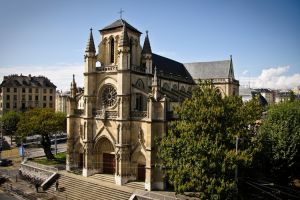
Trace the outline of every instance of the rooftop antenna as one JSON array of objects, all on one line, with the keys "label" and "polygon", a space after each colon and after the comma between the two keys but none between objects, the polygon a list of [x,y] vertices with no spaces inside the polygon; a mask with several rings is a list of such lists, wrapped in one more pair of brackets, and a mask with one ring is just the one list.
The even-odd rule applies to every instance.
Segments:
[{"label": "rooftop antenna", "polygon": [[122,19],[122,13],[126,11],[122,10],[122,7],[118,13],[120,14],[120,19]]}]

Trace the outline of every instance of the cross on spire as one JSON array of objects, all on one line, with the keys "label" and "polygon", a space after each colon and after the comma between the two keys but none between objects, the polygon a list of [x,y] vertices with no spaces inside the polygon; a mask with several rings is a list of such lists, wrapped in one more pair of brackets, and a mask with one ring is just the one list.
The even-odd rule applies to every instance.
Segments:
[{"label": "cross on spire", "polygon": [[120,14],[120,19],[122,19],[122,13],[126,11],[122,10],[122,7],[118,13]]}]

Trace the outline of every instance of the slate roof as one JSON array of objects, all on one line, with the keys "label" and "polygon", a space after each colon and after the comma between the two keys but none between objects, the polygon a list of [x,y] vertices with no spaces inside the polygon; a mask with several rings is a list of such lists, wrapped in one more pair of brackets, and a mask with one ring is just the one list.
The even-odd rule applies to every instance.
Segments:
[{"label": "slate roof", "polygon": [[157,69],[157,74],[158,76],[167,78],[171,79],[180,80],[184,82],[190,83],[194,83],[194,81],[192,77],[188,71],[186,70],[185,66],[181,63],[170,59],[153,53],[152,56],[152,58],[153,70],[156,65]]},{"label": "slate roof", "polygon": [[107,30],[111,30],[116,28],[123,27],[123,24],[125,24],[125,27],[131,30],[140,34],[142,34],[142,33],[127,22],[124,20],[122,19],[118,19],[120,20],[117,20],[111,24],[107,26],[100,30],[100,32]]},{"label": "slate roof", "polygon": [[10,75],[8,76],[4,76],[4,78],[1,84],[0,83],[0,87],[45,87],[56,88],[56,86],[47,78],[43,76],[34,76],[14,75]]},{"label": "slate roof", "polygon": [[185,63],[184,65],[194,79],[194,80],[203,79],[208,79],[227,78],[233,78],[234,80],[234,74],[231,60],[226,60],[222,61],[205,62]]}]

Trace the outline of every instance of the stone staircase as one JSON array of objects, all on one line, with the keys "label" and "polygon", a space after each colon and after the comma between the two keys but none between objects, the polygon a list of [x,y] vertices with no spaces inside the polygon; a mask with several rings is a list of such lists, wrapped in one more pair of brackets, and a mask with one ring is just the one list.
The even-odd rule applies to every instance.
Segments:
[{"label": "stone staircase", "polygon": [[91,178],[102,181],[112,183],[114,184],[115,183],[115,179],[114,175],[106,174],[95,174],[89,177]]},{"label": "stone staircase", "polygon": [[140,182],[134,181],[135,182],[130,182],[125,184],[124,186],[129,187],[134,189],[143,190],[145,189],[145,183],[144,182]]},{"label": "stone staircase", "polygon": [[88,178],[72,174],[60,173],[59,184],[59,191],[55,191],[55,183],[46,191],[56,196],[58,200],[64,200],[68,199],[75,200],[118,200],[129,199],[134,189],[132,189],[115,185],[116,184],[102,182],[93,178]]}]

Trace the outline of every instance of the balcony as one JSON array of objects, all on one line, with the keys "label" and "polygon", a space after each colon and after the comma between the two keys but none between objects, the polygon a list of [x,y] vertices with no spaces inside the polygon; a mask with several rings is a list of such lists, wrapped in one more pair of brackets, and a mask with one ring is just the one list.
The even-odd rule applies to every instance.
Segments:
[{"label": "balcony", "polygon": [[97,110],[96,113],[96,118],[105,119],[114,119],[118,117],[118,115],[117,111],[109,111]]},{"label": "balcony", "polygon": [[137,119],[143,118],[147,118],[148,117],[147,112],[148,111],[131,111],[130,115],[131,113],[131,118],[139,118]]}]

